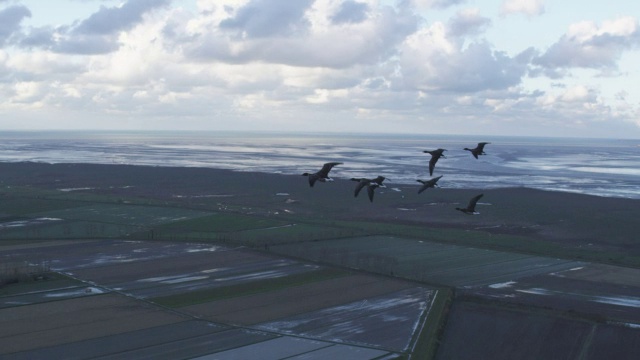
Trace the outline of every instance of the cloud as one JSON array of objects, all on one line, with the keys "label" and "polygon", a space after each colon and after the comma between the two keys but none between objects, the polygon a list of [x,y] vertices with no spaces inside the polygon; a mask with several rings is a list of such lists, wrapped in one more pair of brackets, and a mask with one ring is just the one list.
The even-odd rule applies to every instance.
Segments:
[{"label": "cloud", "polygon": [[474,42],[463,48],[463,42],[447,37],[445,26],[441,23],[437,23],[428,28],[425,28],[409,37],[402,46],[400,64],[403,82],[407,87],[427,91],[475,92],[491,89],[504,89],[519,84],[527,69],[527,61],[526,57],[519,56],[512,58],[502,52],[492,50],[491,45],[486,42]]},{"label": "cloud", "polygon": [[541,66],[551,72],[575,67],[607,70],[616,69],[618,61],[622,53],[626,50],[640,46],[640,32],[637,19],[630,17],[623,17],[615,20],[603,22],[601,26],[589,21],[582,22],[571,25],[568,32],[552,45],[540,56],[534,59],[534,63]]},{"label": "cloud", "polygon": [[39,27],[30,29],[29,33],[22,35],[21,39],[18,41],[18,45],[29,48],[34,47],[39,47],[48,48],[55,43],[54,39],[55,29],[50,26]]},{"label": "cloud", "polygon": [[90,55],[100,54],[104,54],[116,51],[120,46],[116,37],[108,36],[98,36],[74,35],[65,38],[62,40],[55,43],[51,48],[53,51],[62,53]]},{"label": "cloud", "polygon": [[12,35],[20,29],[20,24],[23,19],[27,17],[31,17],[31,13],[27,7],[23,6],[10,6],[10,7],[0,10],[0,45],[4,44]]},{"label": "cloud", "polygon": [[[410,12],[397,12],[392,7],[384,6],[375,9],[375,14],[367,17],[358,22],[350,21],[335,22],[335,12],[329,12],[319,8],[306,8],[307,2],[300,2],[295,11],[289,10],[284,13],[279,13],[278,6],[268,7],[263,0],[251,2],[236,12],[235,16],[223,18],[217,28],[215,20],[204,24],[195,29],[186,27],[182,24],[176,24],[164,32],[171,37],[170,47],[179,47],[187,58],[202,61],[219,61],[236,64],[259,62],[306,67],[315,67],[344,68],[365,63],[375,63],[393,54],[397,45],[418,28],[419,18]],[[258,4],[271,9],[257,16]],[[263,32],[257,30],[273,23],[279,23],[270,30]],[[353,20],[356,13],[355,8],[348,6],[350,19]],[[303,28],[303,31],[292,32],[291,28]],[[291,2],[286,2],[284,7],[291,7]],[[338,13],[344,9],[344,5],[338,9]],[[225,16],[220,13],[215,16]]]},{"label": "cloud", "polygon": [[422,9],[429,9],[433,8],[438,9],[444,9],[452,6],[461,4],[466,2],[468,0],[407,0],[411,5]]},{"label": "cloud", "polygon": [[334,14],[331,17],[332,22],[336,24],[345,23],[357,23],[362,21],[366,18],[366,14],[370,7],[365,3],[347,0],[342,3],[339,10]]},{"label": "cloud", "polygon": [[463,9],[465,10],[458,11],[455,16],[450,19],[447,26],[449,34],[454,37],[458,37],[468,35],[477,35],[485,31],[491,24],[491,20],[488,18],[480,16],[479,9]]},{"label": "cloud", "polygon": [[294,34],[307,31],[309,23],[304,16],[305,12],[313,2],[313,0],[298,0],[294,1],[286,0],[253,0],[239,9],[234,17],[223,20],[219,25],[221,29],[235,30],[241,35],[245,35],[251,38],[262,38],[274,36],[290,36]]},{"label": "cloud", "polygon": [[78,26],[73,29],[72,33],[86,35],[110,35],[122,31],[129,30],[141,22],[144,14],[153,9],[170,4],[168,0],[130,0],[119,7],[113,7],[109,8],[101,6],[100,10],[81,22]]},{"label": "cloud", "polygon": [[544,5],[544,0],[504,0],[501,7],[501,15],[507,15],[521,13],[528,16],[538,16],[544,13],[545,10]]},{"label": "cloud", "polygon": [[85,55],[104,54],[116,51],[119,47],[118,37],[121,32],[128,31],[143,22],[145,14],[155,9],[169,4],[171,0],[129,0],[119,7],[107,7],[101,6],[99,10],[77,24],[57,27],[45,26],[31,29],[29,33],[23,35],[18,44],[27,47],[41,47],[55,52],[71,54],[81,54]]},{"label": "cloud", "polygon": [[[177,6],[163,7],[168,1],[123,1],[120,7],[105,7],[77,21],[58,26],[50,25],[29,28],[21,37],[20,21],[0,22],[6,42],[15,48],[0,50],[0,111],[4,118],[31,118],[36,124],[45,112],[51,120],[58,111],[57,125],[112,128],[269,129],[278,128],[332,131],[347,130],[390,131],[426,131],[509,134],[556,134],[558,128],[580,127],[581,134],[596,134],[590,124],[640,124],[637,94],[628,87],[628,94],[605,86],[619,81],[614,76],[594,82],[579,71],[567,82],[545,79],[540,74],[561,78],[576,68],[615,69],[621,54],[638,47],[638,26],[633,18],[622,18],[598,24],[587,22],[574,24],[553,44],[542,50],[531,47],[517,55],[501,50],[486,36],[495,36],[486,29],[505,19],[488,19],[476,8],[454,8],[465,1],[300,0],[197,0],[197,9]],[[413,6],[421,5],[448,11],[420,12]],[[430,15],[450,16],[435,22]],[[85,123],[88,117],[96,124]]]},{"label": "cloud", "polygon": [[10,101],[17,103],[24,103],[31,104],[37,102],[41,100],[45,93],[43,88],[43,84],[38,82],[17,82],[13,84],[14,90],[14,94]]}]

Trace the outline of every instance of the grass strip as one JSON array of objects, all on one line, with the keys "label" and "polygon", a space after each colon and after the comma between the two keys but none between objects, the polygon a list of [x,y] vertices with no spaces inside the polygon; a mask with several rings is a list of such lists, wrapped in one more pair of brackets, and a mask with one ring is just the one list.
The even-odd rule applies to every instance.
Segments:
[{"label": "grass strip", "polygon": [[149,299],[150,301],[167,307],[176,308],[231,298],[278,290],[290,287],[299,286],[310,283],[323,281],[349,275],[349,272],[343,270],[327,268],[320,268],[322,269],[308,272],[293,274],[288,276],[264,280],[260,280],[228,286],[210,289],[206,289]]},{"label": "grass strip", "polygon": [[449,288],[438,289],[434,300],[429,310],[424,324],[422,330],[419,334],[411,356],[412,359],[434,359],[447,321],[448,313],[453,301],[454,293],[453,289]]}]

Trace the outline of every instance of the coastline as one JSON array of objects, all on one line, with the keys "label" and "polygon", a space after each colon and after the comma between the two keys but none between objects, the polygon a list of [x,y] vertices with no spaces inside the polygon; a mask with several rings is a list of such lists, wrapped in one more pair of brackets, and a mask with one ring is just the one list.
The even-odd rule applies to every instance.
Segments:
[{"label": "coastline", "polygon": [[[316,171],[325,162],[335,161],[345,163],[332,171],[332,176],[339,178],[386,176],[387,182],[406,185],[415,184],[416,179],[428,179],[428,156],[422,152],[426,149],[447,148],[446,159],[438,162],[434,176],[445,175],[439,185],[449,188],[497,188],[518,186],[539,189],[590,194],[601,196],[640,199],[640,160],[637,156],[637,141],[614,139],[582,139],[488,136],[477,139],[466,136],[444,135],[390,135],[352,134],[246,133],[210,133],[179,132],[175,134],[152,132],[44,132],[4,138],[0,160],[9,162],[32,161],[50,163],[91,163],[148,166],[201,167],[248,172],[279,173],[296,175],[304,171]],[[476,160],[464,149],[478,140],[490,142],[486,155]]]}]

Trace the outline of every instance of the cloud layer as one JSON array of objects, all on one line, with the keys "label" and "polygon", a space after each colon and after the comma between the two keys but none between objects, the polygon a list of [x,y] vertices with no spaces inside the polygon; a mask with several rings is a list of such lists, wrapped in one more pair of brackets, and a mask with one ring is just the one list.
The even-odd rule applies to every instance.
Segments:
[{"label": "cloud layer", "polygon": [[[489,14],[543,16],[546,10],[542,0],[505,0],[500,9],[465,8],[465,1],[401,1],[394,5],[374,0],[199,0],[197,9],[182,8],[168,0],[129,0],[118,6],[105,5],[82,19],[62,25],[24,26],[35,10],[8,2],[0,2],[0,112],[6,120],[0,126],[7,128],[149,128],[431,132],[516,134],[526,129],[528,135],[559,135],[557,129],[564,128],[585,136],[627,134],[640,126],[636,89],[618,89],[612,97],[592,81],[576,84],[576,76],[592,70],[588,78],[624,76],[619,64],[623,55],[638,51],[640,40],[638,18],[626,16],[600,22],[586,21],[567,24],[566,31],[544,49],[525,45],[516,54],[496,47],[485,34],[498,20]],[[456,9],[446,21],[428,21],[424,9]],[[15,118],[25,120],[17,127]]]}]

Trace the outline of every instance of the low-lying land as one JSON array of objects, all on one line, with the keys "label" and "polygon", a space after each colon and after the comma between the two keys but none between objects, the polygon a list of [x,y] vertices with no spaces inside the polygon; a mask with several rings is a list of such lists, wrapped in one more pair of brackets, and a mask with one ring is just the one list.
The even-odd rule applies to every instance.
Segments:
[{"label": "low-lying land", "polygon": [[[594,196],[519,188],[480,190],[432,189],[417,195],[418,185],[394,185],[395,190],[379,189],[373,204],[363,197],[353,198],[353,182],[342,179],[310,188],[302,176],[238,172],[216,169],[77,164],[0,163],[0,215],[3,222],[14,225],[0,227],[0,239],[71,239],[122,237],[169,240],[211,240],[255,246],[365,235],[391,234],[519,252],[542,254],[636,267],[640,267],[640,244],[635,240],[638,200]],[[453,209],[480,192],[486,193],[478,206],[481,216],[464,216]],[[30,222],[34,226],[20,227],[20,221]]]},{"label": "low-lying land", "polygon": [[[364,351],[371,359],[382,356],[448,358],[538,358],[550,355],[530,349],[551,349],[564,358],[596,359],[610,347],[624,360],[640,350],[634,341],[608,342],[609,338],[632,339],[640,330],[640,245],[636,238],[640,201],[517,188],[484,190],[478,216],[467,216],[454,210],[481,190],[432,189],[417,195],[418,185],[399,185],[377,191],[374,202],[353,195],[354,183],[338,177],[334,183],[319,183],[311,189],[302,176],[235,172],[215,169],[73,164],[0,163],[0,260],[5,264],[47,264],[54,270],[52,280],[29,285],[19,283],[0,287],[3,315],[25,309],[12,325],[29,317],[28,307],[109,296],[135,299],[137,306],[176,315],[181,319],[129,330],[126,325],[109,325],[113,329],[85,339],[95,345],[133,330],[141,342],[151,333],[170,332],[175,321],[194,334],[192,340],[169,338],[165,341],[185,341],[185,347],[199,335],[216,342],[228,337],[239,348],[262,342],[273,345],[299,337],[300,351],[313,351],[318,357]],[[80,338],[71,343],[56,341],[3,351],[17,357],[25,351],[69,350]],[[28,327],[0,336],[0,342],[22,340],[31,332],[50,331]],[[372,334],[390,326],[400,330],[397,339]],[[64,328],[73,333],[97,320],[87,316],[87,325],[69,324]],[[221,327],[201,332],[203,319]],[[148,346],[162,355],[163,344],[156,342]],[[141,351],[130,343],[120,351]],[[569,340],[553,334],[578,333]],[[516,338],[518,346],[500,346]],[[231,351],[220,343],[217,351]],[[189,356],[205,355],[200,349]],[[471,338],[478,331],[487,336]],[[362,332],[362,338],[347,335]],[[472,320],[474,328],[463,325]]]}]

